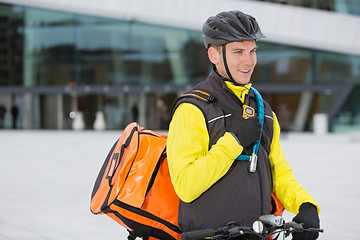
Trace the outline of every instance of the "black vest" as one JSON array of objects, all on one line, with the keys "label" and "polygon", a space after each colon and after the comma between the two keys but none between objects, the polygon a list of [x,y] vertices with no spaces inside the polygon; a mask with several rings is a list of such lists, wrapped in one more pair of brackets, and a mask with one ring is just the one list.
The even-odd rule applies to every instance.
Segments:
[{"label": "black vest", "polygon": [[[249,226],[263,214],[270,214],[271,208],[271,194],[273,185],[272,178],[272,174],[269,156],[273,133],[273,116],[272,111],[268,103],[264,101],[264,123],[261,142],[258,154],[258,161],[256,173],[250,173],[248,170],[249,162],[235,161],[227,173],[199,197],[190,203],[185,203],[180,200],[179,211],[179,226],[182,231],[190,231],[199,229],[212,228],[224,226],[230,222],[235,222],[242,225]],[[185,95],[186,97],[181,97],[174,103],[173,112],[182,103],[191,103],[198,107],[202,112],[205,118],[210,139],[209,144],[209,150],[224,133],[228,131],[231,125],[232,117],[222,106],[228,106],[233,109],[242,107],[242,103],[239,99],[226,85],[220,76],[213,70],[206,80],[194,87],[194,90],[200,90],[208,93],[215,98],[207,101]],[[252,91],[249,92],[250,102],[250,106],[256,109],[256,103]],[[250,153],[251,149],[244,149],[244,153]]]}]

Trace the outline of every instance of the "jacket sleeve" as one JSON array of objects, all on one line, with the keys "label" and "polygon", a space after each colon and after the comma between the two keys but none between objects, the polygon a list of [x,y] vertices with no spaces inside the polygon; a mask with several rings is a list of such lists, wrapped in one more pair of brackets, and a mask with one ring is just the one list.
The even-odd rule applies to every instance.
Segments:
[{"label": "jacket sleeve", "polygon": [[302,203],[308,202],[314,204],[317,208],[319,213],[320,210],[318,205],[314,199],[310,195],[307,191],[303,189],[301,185],[296,179],[292,172],[292,170],[290,166],[286,160],[279,140],[280,134],[280,127],[275,113],[273,113],[274,121],[274,131],[270,154],[269,156],[272,167],[273,181],[274,179],[273,191],[279,199],[284,205],[285,209],[295,214],[297,214]]},{"label": "jacket sleeve", "polygon": [[236,157],[241,154],[243,148],[230,133],[226,133],[209,149],[209,137],[205,120],[201,110],[194,105],[189,103],[182,103],[176,110],[170,123],[167,144],[167,150],[168,162],[171,180],[175,190],[180,199],[185,202],[190,202],[194,200],[209,188],[225,174],[229,169]]}]

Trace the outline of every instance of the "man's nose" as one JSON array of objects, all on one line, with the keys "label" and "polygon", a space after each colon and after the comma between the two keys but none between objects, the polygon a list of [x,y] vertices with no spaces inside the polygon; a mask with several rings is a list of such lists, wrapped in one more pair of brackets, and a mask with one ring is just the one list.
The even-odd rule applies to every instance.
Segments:
[{"label": "man's nose", "polygon": [[244,58],[243,63],[247,66],[253,66],[255,63],[255,59],[253,55],[255,53],[249,53],[245,55]]}]

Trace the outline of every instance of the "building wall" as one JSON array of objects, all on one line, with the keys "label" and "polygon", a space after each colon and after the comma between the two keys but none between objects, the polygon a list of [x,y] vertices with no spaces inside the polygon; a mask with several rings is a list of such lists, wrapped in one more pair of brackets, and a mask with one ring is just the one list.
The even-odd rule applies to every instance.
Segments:
[{"label": "building wall", "polygon": [[[51,0],[0,0],[3,2],[63,11],[125,20],[146,22],[158,25],[177,27],[199,31],[203,23],[209,16],[214,15],[221,11],[226,11],[236,9],[241,10],[256,17],[262,27],[263,31],[268,37],[267,41],[302,47],[319,49],[360,55],[360,46],[353,39],[360,39],[360,31],[353,31],[360,28],[360,16],[344,14],[329,11],[299,7],[289,4],[277,4],[268,2],[249,0],[222,0],[220,5],[217,0],[199,0],[195,1],[187,0],[154,0],[150,1],[138,0],[131,1],[125,0],[103,0],[100,5],[98,1],[90,0],[80,0],[76,1],[70,0],[55,1]],[[350,3],[345,4],[343,0],[334,0],[335,5],[334,8],[340,11],[350,5],[353,9],[360,4]]]},{"label": "building wall", "polygon": [[[4,102],[9,110],[12,102],[17,104],[20,110],[18,126],[29,129],[71,129],[77,112],[81,112],[84,117],[84,125],[86,129],[92,129],[98,110],[104,113],[108,129],[119,129],[135,119],[132,109],[137,108],[138,116],[136,120],[149,128],[165,128],[172,101],[178,96],[206,77],[211,67],[202,43],[202,33],[195,27],[181,28],[173,22],[160,24],[146,22],[135,19],[106,18],[97,16],[18,5],[0,4],[1,29],[0,34],[2,41],[0,56],[1,63],[0,74],[0,101]],[[356,85],[360,84],[360,57],[356,54],[339,53],[342,51],[326,51],[267,41],[259,41],[258,64],[253,76],[252,81],[277,112],[283,103],[287,104],[292,114],[292,129],[300,131],[312,129],[312,118],[315,113],[322,112],[329,114],[333,130],[347,128],[357,128],[360,121],[360,111],[356,96],[357,90]],[[11,127],[10,114],[8,110],[6,127]],[[158,122],[165,122],[161,127]]]}]

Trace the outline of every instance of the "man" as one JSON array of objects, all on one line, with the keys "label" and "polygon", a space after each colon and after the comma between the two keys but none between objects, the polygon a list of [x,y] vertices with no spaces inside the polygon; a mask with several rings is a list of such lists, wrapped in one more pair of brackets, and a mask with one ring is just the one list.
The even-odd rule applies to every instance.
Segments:
[{"label": "man", "polygon": [[[202,93],[201,97],[191,97],[195,94],[188,94],[178,99],[174,106],[173,117],[170,124],[167,145],[168,160],[171,179],[176,192],[181,200],[179,207],[179,225],[182,231],[188,231],[225,226],[229,221],[249,226],[262,215],[271,213],[271,192],[275,193],[287,210],[297,214],[293,221],[303,223],[304,227],[319,227],[318,206],[314,199],[305,191],[295,178],[285,158],[279,141],[280,129],[276,116],[272,111],[268,103],[264,102],[264,123],[262,132],[258,117],[243,118],[243,108],[244,102],[255,109],[257,107],[250,81],[257,62],[256,53],[256,40],[264,37],[255,19],[251,16],[238,11],[229,11],[220,13],[208,19],[203,26],[204,42],[205,46],[208,50],[208,57],[214,66],[208,77],[194,88],[194,93]],[[261,141],[258,153],[258,163],[255,172],[249,172],[249,162],[235,160],[239,155],[251,153],[252,144],[260,138],[261,132]],[[292,239],[314,239],[318,238],[318,233],[295,233]],[[206,99],[209,93],[211,97]]]}]

